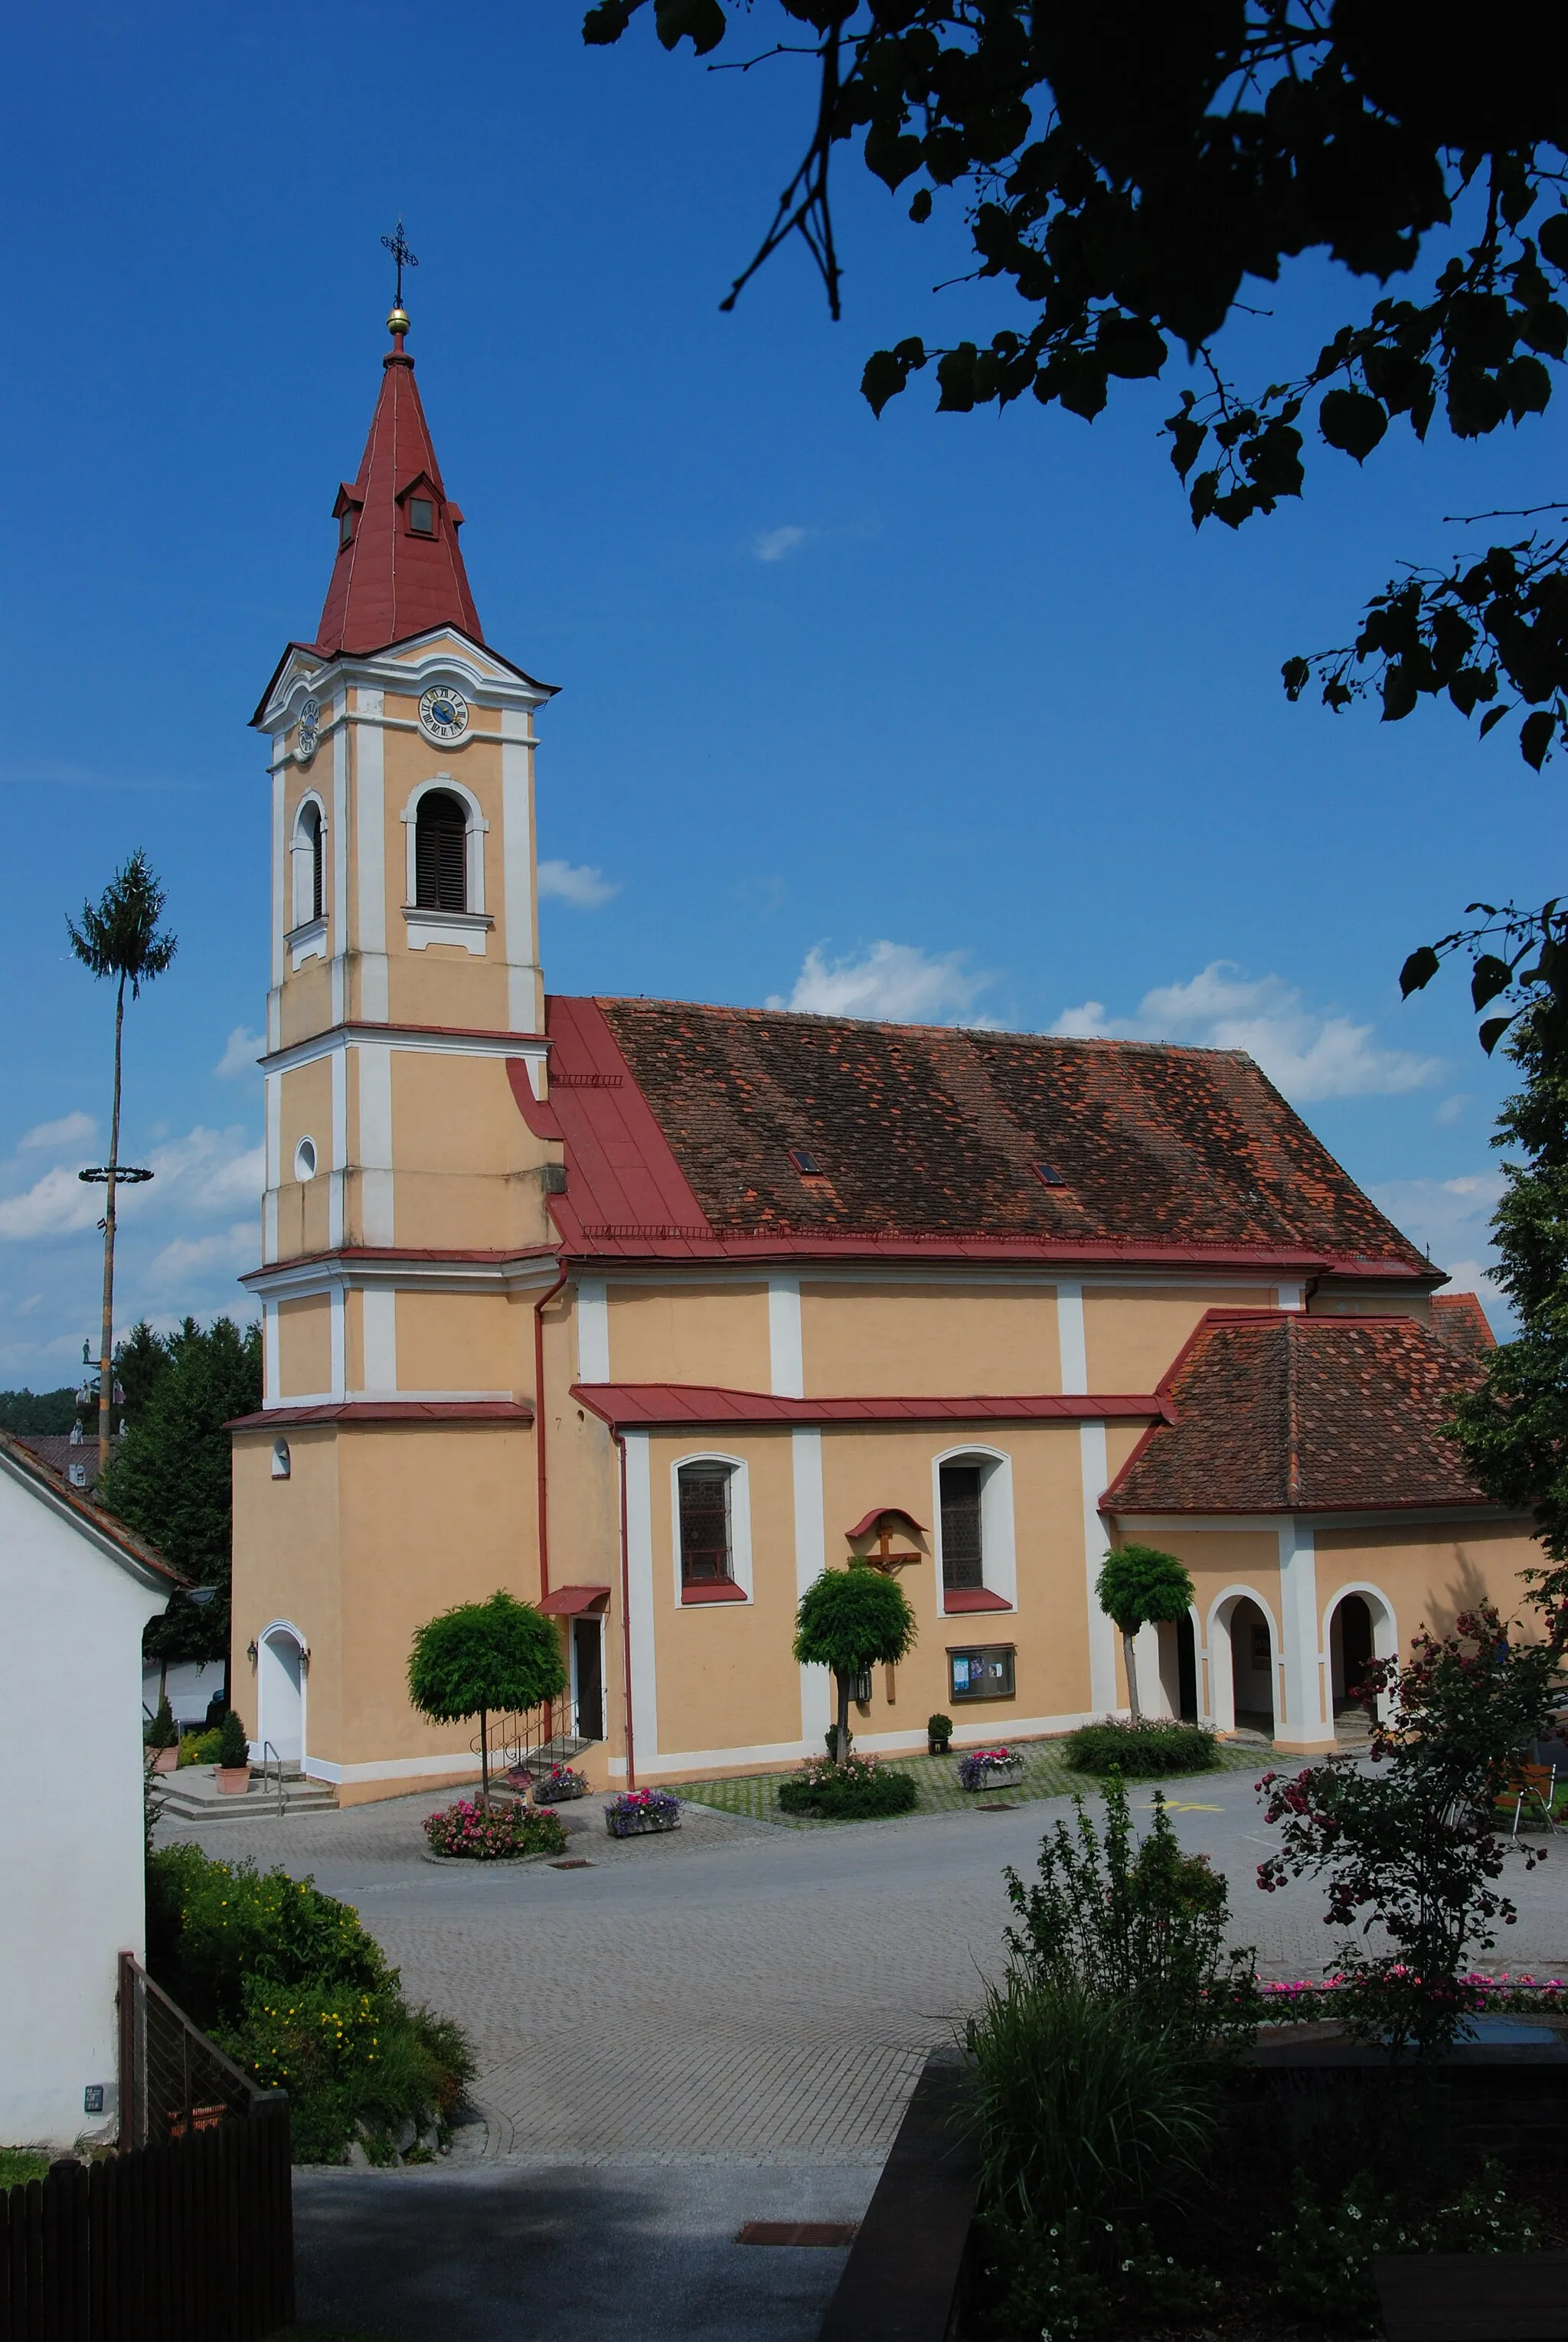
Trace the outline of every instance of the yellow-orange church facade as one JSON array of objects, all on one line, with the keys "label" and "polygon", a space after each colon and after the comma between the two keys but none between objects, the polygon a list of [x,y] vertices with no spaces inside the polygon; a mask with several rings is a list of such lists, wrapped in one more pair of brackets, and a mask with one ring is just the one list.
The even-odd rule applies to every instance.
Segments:
[{"label": "yellow-orange church facade", "polygon": [[338,489],[331,585],[315,639],[285,649],[255,719],[268,746],[272,860],[262,1256],[246,1282],[263,1314],[264,1406],[235,1429],[234,1685],[253,1740],[357,1800],[474,1777],[473,1728],[434,1726],[412,1711],[404,1675],[414,1630],[438,1611],[504,1587],[555,1619],[571,1685],[551,1729],[598,1787],[789,1765],[821,1747],[830,1687],[790,1656],[795,1605],[819,1571],[869,1556],[897,1570],[919,1624],[912,1655],[861,1684],[854,1731],[872,1752],[923,1748],[930,1714],[950,1715],[959,1746],[1057,1731],[1128,1704],[1116,1636],[1093,1593],[1109,1544],[1140,1536],[1182,1554],[1195,1583],[1192,1617],[1144,1636],[1138,1672],[1146,1704],[1323,1748],[1364,1665],[1486,1592],[1511,1607],[1533,1545],[1466,1480],[1441,1425],[1490,1338],[1474,1302],[1433,1296],[1443,1276],[1374,1206],[1243,1055],[624,999],[546,998],[538,944],[535,726],[554,693],[484,641],[398,320],[359,475]]}]

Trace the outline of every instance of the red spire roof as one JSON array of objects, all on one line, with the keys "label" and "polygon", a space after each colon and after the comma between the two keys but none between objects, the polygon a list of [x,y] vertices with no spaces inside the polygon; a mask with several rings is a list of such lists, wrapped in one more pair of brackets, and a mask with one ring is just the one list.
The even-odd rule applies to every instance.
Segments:
[{"label": "red spire roof", "polygon": [[327,655],[373,651],[443,625],[454,626],[478,642],[484,639],[457,540],[463,514],[447,499],[402,330],[394,330],[394,347],[384,359],[384,379],[356,479],[341,486],[334,512],[345,530],[314,646]]}]

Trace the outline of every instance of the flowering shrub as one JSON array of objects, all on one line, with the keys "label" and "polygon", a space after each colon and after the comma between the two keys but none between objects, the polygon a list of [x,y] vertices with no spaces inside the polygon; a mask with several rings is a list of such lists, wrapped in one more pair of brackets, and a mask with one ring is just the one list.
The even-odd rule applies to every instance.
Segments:
[{"label": "flowering shrub", "polygon": [[[1493,1976],[1473,1970],[1454,1980],[1473,1997],[1469,2003],[1474,2013],[1542,2016],[1568,2015],[1568,1979],[1554,1977],[1538,1978],[1530,1974]],[[1270,2024],[1302,2023],[1340,2019],[1345,2010],[1344,1994],[1354,1989],[1357,1980],[1336,1974],[1319,1979],[1270,1982],[1260,1986],[1260,2021]]]},{"label": "flowering shrub", "polygon": [[295,2159],[325,2161],[339,2155],[358,2125],[373,2159],[394,2160],[392,2137],[410,2117],[423,2127],[449,2119],[474,2070],[471,2048],[457,2024],[404,2000],[398,1977],[351,1907],[279,1869],[262,1874],[252,1864],[215,1862],[190,1845],[156,1851],[147,1866],[148,1969],[155,1978],[243,2069],[263,2085],[288,2090]]},{"label": "flowering shrub", "polygon": [[958,1773],[961,1786],[966,1790],[974,1791],[985,1787],[992,1773],[1014,1767],[1022,1761],[1017,1753],[1005,1746],[968,1753],[959,1759]]},{"label": "flowering shrub", "polygon": [[516,1803],[492,1807],[462,1799],[451,1807],[426,1817],[424,1827],[433,1852],[443,1857],[480,1860],[511,1859],[544,1853],[560,1853],[566,1846],[566,1834],[559,1819],[552,1813],[535,1813]]},{"label": "flowering shrub", "polygon": [[586,1775],[568,1766],[557,1764],[534,1787],[534,1803],[546,1805],[580,1798],[589,1788]]},{"label": "flowering shrub", "polygon": [[915,1784],[911,1775],[882,1769],[876,1760],[851,1756],[842,1768],[830,1758],[809,1759],[779,1787],[778,1801],[781,1811],[822,1819],[852,1819],[885,1817],[912,1810],[918,1799]]},{"label": "flowering shrub", "polygon": [[1137,1722],[1108,1717],[1077,1728],[1066,1736],[1064,1751],[1068,1764],[1075,1769],[1104,1777],[1114,1767],[1124,1779],[1187,1775],[1213,1768],[1218,1762],[1214,1732],[1194,1723],[1145,1718]]},{"label": "flowering shrub", "polygon": [[187,1734],[180,1739],[177,1763],[180,1767],[204,1764],[215,1764],[218,1761],[222,1735],[220,1729]]},{"label": "flowering shrub", "polygon": [[629,1790],[607,1800],[604,1810],[608,1833],[618,1837],[638,1834],[645,1827],[670,1828],[680,1826],[681,1802],[665,1790]]},{"label": "flowering shrub", "polygon": [[1287,2224],[1269,2237],[1279,2296],[1289,2310],[1337,2325],[1357,2323],[1378,2307],[1371,2262],[1376,2254],[1496,2253],[1529,2250],[1540,2241],[1526,2207],[1521,2206],[1496,2164],[1487,2164],[1476,2182],[1424,2218],[1402,2209],[1394,2198],[1382,2195],[1368,2174],[1359,2174],[1335,2197],[1325,2201],[1303,2180],[1295,2190]]}]

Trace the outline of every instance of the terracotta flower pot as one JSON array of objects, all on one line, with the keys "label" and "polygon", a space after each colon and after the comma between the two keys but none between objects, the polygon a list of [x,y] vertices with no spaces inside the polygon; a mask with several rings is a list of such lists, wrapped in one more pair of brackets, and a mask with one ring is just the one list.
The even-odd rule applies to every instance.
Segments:
[{"label": "terracotta flower pot", "polygon": [[178,1762],[178,1745],[152,1751],[150,1769],[154,1774],[162,1774],[175,1771]]},{"label": "terracotta flower pot", "polygon": [[219,1793],[232,1795],[243,1795],[247,1793],[250,1784],[250,1769],[248,1766],[236,1767],[215,1767],[215,1777]]}]

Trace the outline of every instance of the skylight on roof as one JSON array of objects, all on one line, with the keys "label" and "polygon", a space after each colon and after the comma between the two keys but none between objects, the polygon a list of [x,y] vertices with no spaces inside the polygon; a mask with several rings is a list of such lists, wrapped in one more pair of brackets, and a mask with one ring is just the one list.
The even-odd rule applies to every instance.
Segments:
[{"label": "skylight on roof", "polygon": [[1049,1187],[1065,1186],[1067,1182],[1064,1175],[1052,1165],[1042,1162],[1034,1162],[1034,1168],[1036,1176],[1042,1184]]},{"label": "skylight on roof", "polygon": [[805,1148],[789,1148],[788,1158],[792,1165],[803,1177],[823,1177],[824,1174],[814,1155]]}]

